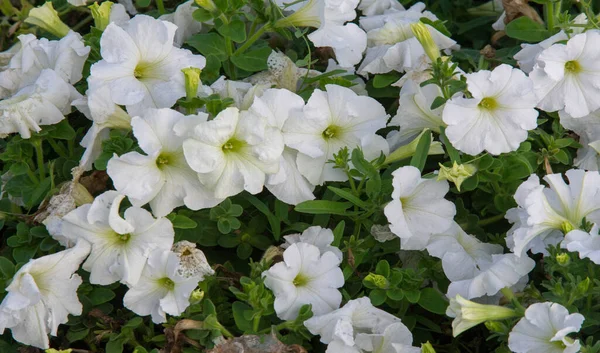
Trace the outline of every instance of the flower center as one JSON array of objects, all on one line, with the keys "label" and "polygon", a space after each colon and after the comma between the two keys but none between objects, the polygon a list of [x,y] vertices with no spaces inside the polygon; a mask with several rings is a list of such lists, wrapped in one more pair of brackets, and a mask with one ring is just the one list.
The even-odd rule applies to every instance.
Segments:
[{"label": "flower center", "polygon": [[576,61],[572,60],[565,63],[565,71],[569,73],[577,73],[581,71],[581,67],[579,63]]},{"label": "flower center", "polygon": [[330,139],[334,138],[340,134],[341,130],[342,129],[338,126],[334,125],[330,125],[323,131],[322,136],[326,139]]},{"label": "flower center", "polygon": [[490,97],[484,97],[479,104],[479,108],[480,107],[483,109],[489,110],[493,110],[497,108],[498,104],[496,100],[494,98]]},{"label": "flower center", "polygon": [[561,225],[561,229],[564,234],[566,234],[575,229],[576,229],[571,222],[567,221],[564,221]]},{"label": "flower center", "polygon": [[293,283],[296,287],[300,287],[304,286],[309,283],[309,278],[304,275],[301,273],[300,273],[294,278]]},{"label": "flower center", "polygon": [[116,237],[122,242],[125,243],[129,241],[131,237],[131,235],[130,233],[122,234],[115,233]]},{"label": "flower center", "polygon": [[175,286],[175,283],[169,278],[165,277],[158,280],[158,281],[161,286],[169,290],[173,290]]},{"label": "flower center", "polygon": [[238,152],[242,149],[245,144],[244,142],[234,138],[229,139],[226,143],[222,145],[222,148],[223,152],[228,153],[233,153]]},{"label": "flower center", "polygon": [[150,63],[145,63],[142,62],[138,63],[134,70],[134,77],[138,79],[139,80],[145,79],[152,78],[152,66],[154,66]]},{"label": "flower center", "polygon": [[162,153],[157,157],[156,162],[156,164],[159,169],[161,169],[166,166],[173,163],[173,156],[167,153]]}]

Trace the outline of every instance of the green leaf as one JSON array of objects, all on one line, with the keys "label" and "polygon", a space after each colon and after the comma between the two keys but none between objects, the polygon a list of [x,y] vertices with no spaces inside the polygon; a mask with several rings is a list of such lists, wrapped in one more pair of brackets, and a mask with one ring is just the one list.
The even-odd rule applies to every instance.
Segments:
[{"label": "green leaf", "polygon": [[372,290],[369,294],[369,297],[373,305],[376,306],[382,305],[386,301],[387,295],[385,290],[381,289],[374,289],[376,290]]},{"label": "green leaf", "polygon": [[267,46],[262,48],[253,50],[236,56],[232,56],[231,59],[232,63],[237,67],[241,69],[249,72],[253,72],[262,71],[267,69],[267,59],[272,52],[271,48]]},{"label": "green leaf", "polygon": [[334,239],[332,243],[333,246],[339,247],[340,244],[344,233],[345,225],[345,221],[341,220],[338,224],[333,231]]},{"label": "green leaf", "polygon": [[550,36],[550,32],[541,24],[534,21],[530,18],[526,16],[522,16],[510,22],[506,26],[505,31],[508,36],[512,38],[528,42],[539,42],[544,40]]},{"label": "green leaf", "polygon": [[444,97],[440,96],[439,96],[435,98],[430,107],[431,110],[434,110],[440,107],[445,104],[446,100]]},{"label": "green leaf", "polygon": [[239,301],[235,301],[232,306],[233,316],[237,327],[244,333],[252,331],[252,322],[251,322],[245,318],[244,312],[248,311],[252,311],[252,307],[249,306]]},{"label": "green leaf", "polygon": [[19,247],[12,250],[13,257],[17,263],[23,263],[27,262],[32,258],[33,258],[37,250],[37,247],[31,247],[28,246],[24,247]]},{"label": "green leaf", "polygon": [[325,214],[344,215],[348,215],[352,212],[345,211],[353,205],[349,202],[339,202],[324,200],[311,200],[300,203],[294,207],[295,211],[303,213],[316,214]]},{"label": "green leaf", "polygon": [[376,268],[376,273],[385,277],[389,277],[390,273],[390,266],[387,260],[382,260],[378,262]]},{"label": "green leaf", "polygon": [[390,73],[388,74],[379,74],[374,76],[373,83],[373,87],[376,88],[382,88],[390,86],[393,83],[399,80],[400,79],[400,75],[396,73]]},{"label": "green leaf", "polygon": [[6,280],[12,278],[15,272],[15,265],[9,260],[5,257],[0,257],[0,280],[2,279]]},{"label": "green leaf", "polygon": [[266,204],[256,197],[248,193],[242,193],[241,196],[248,201],[262,213],[266,216],[268,220],[271,227],[271,230],[275,239],[279,241],[281,234],[281,223],[279,219],[271,212],[269,208]]},{"label": "green leaf", "polygon": [[52,138],[64,140],[71,140],[76,137],[76,133],[74,129],[70,126],[67,119],[66,119],[57,124],[53,125],[54,129],[48,132],[48,136]]},{"label": "green leaf", "polygon": [[85,328],[82,330],[75,330],[74,328],[70,328],[67,333],[66,336],[67,340],[71,343],[77,341],[82,340],[88,335],[90,330],[89,328]]},{"label": "green leaf", "polygon": [[114,298],[115,298],[115,293],[111,290],[105,287],[95,287],[92,291],[88,296],[88,297],[94,306],[99,305],[108,302]]},{"label": "green leaf", "polygon": [[416,167],[422,172],[425,165],[429,150],[431,142],[431,134],[426,133],[421,136],[416,148],[415,153],[411,159],[410,165]]},{"label": "green leaf", "polygon": [[171,221],[173,225],[174,228],[183,229],[195,229],[198,225],[195,221],[183,215],[179,214],[178,213]]},{"label": "green leaf", "polygon": [[134,317],[125,324],[124,327],[127,327],[135,329],[136,328],[143,324],[143,318],[141,317]]},{"label": "green leaf", "polygon": [[234,18],[229,24],[225,24],[218,28],[218,32],[222,35],[227,38],[228,37],[235,42],[238,43],[244,42],[246,39],[246,28],[244,22],[237,18]]},{"label": "green leaf", "polygon": [[236,252],[237,256],[241,259],[245,259],[249,258],[252,253],[253,249],[251,245],[247,243],[242,243],[237,247]]},{"label": "green leaf", "polygon": [[151,2],[151,0],[136,0],[136,7],[144,8],[149,6]]},{"label": "green leaf", "polygon": [[192,13],[192,17],[197,21],[202,23],[210,20],[214,18],[213,14],[210,12],[202,8],[198,8]]},{"label": "green leaf", "polygon": [[14,176],[22,175],[27,173],[30,169],[28,164],[24,162],[21,162],[23,161],[12,164],[9,169],[9,170],[12,174]]},{"label": "green leaf", "polygon": [[[205,34],[197,34],[188,39],[186,43],[194,48],[198,51],[205,56],[211,55],[217,58],[221,61],[226,60],[228,56],[225,44],[226,42],[224,38],[220,35],[216,33],[212,32]],[[266,66],[266,60],[265,63]]]},{"label": "green leaf", "polygon": [[448,303],[442,294],[438,291],[432,288],[425,288],[421,290],[421,294],[419,299],[418,304],[425,309],[433,313],[444,315],[448,306]]},{"label": "green leaf", "polygon": [[[441,126],[440,129],[440,139],[443,143],[446,149],[447,154],[450,158],[451,162],[456,162],[460,164],[461,163],[461,159],[459,151],[450,143],[446,136],[445,131],[445,127]],[[491,156],[487,155],[483,157],[487,156],[491,158]]]},{"label": "green leaf", "polygon": [[360,207],[365,209],[369,207],[368,203],[362,200],[350,192],[342,189],[331,186],[328,186],[329,191],[330,190],[337,195],[347,200]]}]

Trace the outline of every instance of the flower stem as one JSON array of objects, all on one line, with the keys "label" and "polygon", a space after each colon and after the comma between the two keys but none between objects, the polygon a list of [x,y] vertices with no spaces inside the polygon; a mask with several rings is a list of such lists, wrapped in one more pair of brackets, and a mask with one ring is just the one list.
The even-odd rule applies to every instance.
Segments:
[{"label": "flower stem", "polygon": [[234,56],[239,55],[243,53],[257,40],[268,30],[272,27],[268,24],[265,24],[265,25],[256,31],[246,42],[233,53]]},{"label": "flower stem", "polygon": [[42,141],[40,140],[34,140],[33,143],[36,153],[37,162],[39,177],[40,175],[40,181],[43,181],[45,178],[45,167],[43,155]]},{"label": "flower stem", "polygon": [[478,224],[480,226],[485,226],[499,221],[503,219],[504,219],[505,214],[500,214],[493,216],[479,221]]},{"label": "flower stem", "polygon": [[156,2],[157,8],[160,14],[162,15],[166,13],[163,0],[156,0]]},{"label": "flower stem", "polygon": [[553,1],[547,1],[544,5],[544,14],[547,26],[547,29],[552,33],[554,28],[555,18],[554,9],[554,5]]}]

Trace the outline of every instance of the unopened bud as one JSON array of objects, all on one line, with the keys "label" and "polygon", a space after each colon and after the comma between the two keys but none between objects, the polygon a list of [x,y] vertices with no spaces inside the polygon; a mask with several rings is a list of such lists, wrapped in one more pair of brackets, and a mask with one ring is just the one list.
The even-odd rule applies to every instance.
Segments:
[{"label": "unopened bud", "polygon": [[459,164],[455,161],[452,167],[446,167],[439,163],[440,168],[437,180],[448,180],[454,183],[460,192],[460,187],[465,180],[474,175],[478,168],[470,164]]},{"label": "unopened bud", "polygon": [[372,284],[378,288],[383,289],[387,289],[389,286],[389,282],[384,276],[372,273],[368,273],[370,274],[365,277],[365,281],[372,283]]},{"label": "unopened bud", "polygon": [[421,22],[417,22],[410,25],[413,33],[422,46],[425,52],[432,62],[435,62],[441,56],[440,51],[431,34],[429,29],[426,25]]},{"label": "unopened bud", "polygon": [[98,29],[102,31],[107,27],[110,22],[110,18],[111,8],[113,3],[109,1],[105,1],[100,5],[96,2],[88,7],[91,11],[93,19],[95,24],[94,26]]},{"label": "unopened bud", "polygon": [[211,0],[195,0],[195,3],[200,7],[207,11],[212,13],[217,11],[218,9],[214,2]]},{"label": "unopened bud", "polygon": [[45,350],[45,353],[71,353],[72,351],[72,349],[60,350],[58,350],[50,348],[50,349]]},{"label": "unopened bud", "polygon": [[507,332],[507,326],[500,322],[496,321],[486,321],[485,324],[486,327],[489,331],[499,333],[503,333]]},{"label": "unopened bud", "polygon": [[185,77],[185,82],[186,97],[189,101],[197,96],[198,88],[200,84],[200,79],[201,69],[193,67],[189,67],[181,70]]},{"label": "unopened bud", "polygon": [[25,22],[39,27],[51,33],[60,38],[66,36],[71,29],[59,18],[57,11],[53,7],[52,3],[50,1],[39,7],[31,9],[28,16],[25,20]]},{"label": "unopened bud", "polygon": [[560,253],[562,254],[557,254],[555,258],[556,258],[556,260],[559,265],[564,267],[569,265],[570,263],[570,258],[569,254],[565,253]]},{"label": "unopened bud", "polygon": [[571,231],[577,228],[575,227],[574,227],[572,223],[568,221],[564,221],[561,225],[561,230],[562,230],[564,234],[568,234]]},{"label": "unopened bud", "polygon": [[588,292],[591,281],[589,277],[586,277],[586,279],[577,284],[577,289],[579,293],[584,294]]},{"label": "unopened bud", "polygon": [[191,294],[189,299],[191,304],[196,304],[202,301],[204,297],[205,294],[204,291],[200,290],[201,289],[195,289]]},{"label": "unopened bud", "polygon": [[436,353],[435,349],[433,347],[429,341],[425,342],[427,343],[422,344],[421,349],[421,353]]}]

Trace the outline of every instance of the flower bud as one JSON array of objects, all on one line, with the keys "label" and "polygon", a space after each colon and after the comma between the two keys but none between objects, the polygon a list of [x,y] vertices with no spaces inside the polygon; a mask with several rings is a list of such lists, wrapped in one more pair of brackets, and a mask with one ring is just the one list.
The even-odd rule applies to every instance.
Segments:
[{"label": "flower bud", "polygon": [[94,22],[94,26],[98,29],[102,31],[107,27],[110,22],[110,18],[111,8],[113,3],[109,1],[105,1],[100,5],[96,2],[88,7],[91,11]]},{"label": "flower bud", "polygon": [[31,9],[28,16],[25,20],[26,23],[37,26],[54,35],[61,38],[67,35],[70,29],[59,17],[57,11],[53,7],[52,2],[48,1],[43,5],[39,7]]},{"label": "flower bud", "polygon": [[218,9],[214,2],[211,0],[195,0],[195,3],[200,7],[207,11],[212,13],[217,11]]},{"label": "flower bud", "polygon": [[[409,158],[415,154],[417,146],[423,134],[427,133],[431,134],[430,130],[425,128],[421,134],[420,134],[408,144],[401,146],[391,153],[389,154],[384,163],[386,164],[390,164],[394,162]],[[435,155],[444,154],[444,151],[440,142],[436,141],[431,143],[429,148],[428,155]]]},{"label": "flower bud", "polygon": [[452,323],[453,332],[453,336],[456,337],[465,331],[475,326],[487,321],[502,320],[518,316],[517,312],[512,309],[500,306],[479,304],[465,299],[459,295],[454,298],[450,299],[450,304],[447,310],[446,314],[451,317],[455,317]]},{"label": "flower bud", "polygon": [[474,175],[478,168],[470,164],[459,164],[455,161],[452,167],[446,167],[439,163],[440,168],[437,180],[448,180],[454,183],[460,192],[460,187],[465,180]]},{"label": "flower bud", "polygon": [[189,67],[181,70],[185,77],[185,83],[186,97],[188,101],[196,97],[197,95],[198,88],[200,84],[200,79],[201,69],[193,67]]},{"label": "flower bud", "polygon": [[52,348],[45,350],[45,353],[71,353],[72,351],[72,349],[61,350],[57,350]]},{"label": "flower bud", "polygon": [[376,287],[382,289],[387,289],[389,286],[389,282],[384,276],[372,273],[368,273],[370,274],[366,276],[364,280],[371,283]]},{"label": "flower bud", "polygon": [[193,291],[192,292],[189,300],[191,304],[196,304],[202,301],[203,299],[205,294],[204,291],[200,290],[201,289],[197,289]]},{"label": "flower bud", "polygon": [[568,221],[564,221],[561,225],[561,230],[562,230],[564,234],[567,234],[571,231],[578,228],[574,227],[572,223]]},{"label": "flower bud", "polygon": [[588,292],[591,281],[589,277],[585,277],[587,278],[579,283],[578,282],[577,288],[578,292],[582,294],[582,295]]},{"label": "flower bud", "polygon": [[500,322],[496,321],[486,321],[485,324],[486,327],[489,331],[499,333],[504,333],[508,332],[508,330],[507,326]]},{"label": "flower bud", "polygon": [[428,342],[422,344],[421,349],[421,353],[436,353],[435,349],[433,347],[429,341],[426,341]]},{"label": "flower bud", "polygon": [[557,254],[555,258],[556,258],[557,263],[561,266],[565,267],[569,265],[570,263],[570,258],[569,254],[565,253],[560,253],[562,254]]},{"label": "flower bud", "polygon": [[432,62],[434,62],[441,56],[440,51],[431,34],[427,26],[421,22],[410,24],[413,33],[422,46],[425,52]]}]

